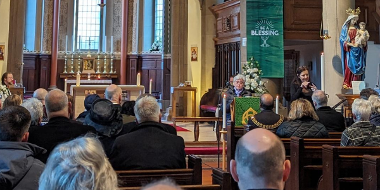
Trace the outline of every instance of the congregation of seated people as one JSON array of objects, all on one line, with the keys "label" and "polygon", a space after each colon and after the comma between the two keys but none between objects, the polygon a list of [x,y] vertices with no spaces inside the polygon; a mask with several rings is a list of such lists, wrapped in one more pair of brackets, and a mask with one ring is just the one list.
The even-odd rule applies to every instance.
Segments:
[{"label": "congregation of seated people", "polygon": [[[0,190],[5,189],[118,189],[116,170],[174,169],[186,168],[184,139],[177,135],[175,128],[161,122],[160,108],[155,97],[148,94],[141,95],[134,101],[128,101],[121,105],[121,88],[113,84],[106,88],[104,99],[97,95],[88,95],[84,101],[85,111],[73,120],[72,103],[63,91],[56,89],[48,92],[44,89],[36,89],[33,98],[23,100],[17,95],[10,95],[4,100],[0,114],[0,164]],[[248,122],[252,131],[245,134],[237,143],[235,159],[231,161],[231,174],[241,189],[269,188],[283,189],[285,182],[289,176],[290,162],[285,160],[285,152],[280,137],[324,138],[328,137],[328,132],[342,132],[341,146],[380,146],[380,100],[378,95],[364,92],[361,99],[356,99],[352,105],[354,123],[346,128],[344,117],[327,105],[328,98],[323,91],[315,90],[312,96],[313,105],[307,100],[302,98],[296,99],[291,103],[289,114],[285,117],[273,112],[274,98],[269,94],[263,94],[260,98],[261,113],[254,116]],[[153,189],[157,187],[180,189],[173,181],[164,180],[143,187],[143,189]],[[263,172],[271,166],[277,173]],[[267,164],[268,158],[277,158]],[[46,116],[46,123],[42,122]],[[245,159],[248,155],[252,159]]]}]

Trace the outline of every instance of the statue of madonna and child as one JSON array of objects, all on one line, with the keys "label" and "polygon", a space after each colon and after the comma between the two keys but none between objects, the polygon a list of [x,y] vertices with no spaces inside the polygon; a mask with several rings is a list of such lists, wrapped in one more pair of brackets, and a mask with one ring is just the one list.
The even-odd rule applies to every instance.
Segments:
[{"label": "statue of madonna and child", "polygon": [[344,77],[343,86],[344,89],[348,89],[352,88],[351,81],[359,81],[364,80],[364,76],[366,64],[366,58],[368,45],[367,44],[369,38],[369,34],[365,27],[366,24],[364,22],[360,22],[358,27],[357,22],[359,18],[360,9],[359,7],[353,11],[350,7],[346,12],[349,15],[347,19],[343,24],[339,39],[340,41],[342,57],[342,65]]}]

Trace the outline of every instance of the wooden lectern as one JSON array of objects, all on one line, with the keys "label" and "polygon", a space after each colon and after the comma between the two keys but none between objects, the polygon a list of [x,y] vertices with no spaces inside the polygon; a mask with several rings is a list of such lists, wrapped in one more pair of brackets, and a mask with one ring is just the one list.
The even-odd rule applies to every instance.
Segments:
[{"label": "wooden lectern", "polygon": [[16,94],[20,96],[23,101],[24,98],[24,94],[25,88],[23,87],[10,87],[9,89],[11,93],[12,94]]}]

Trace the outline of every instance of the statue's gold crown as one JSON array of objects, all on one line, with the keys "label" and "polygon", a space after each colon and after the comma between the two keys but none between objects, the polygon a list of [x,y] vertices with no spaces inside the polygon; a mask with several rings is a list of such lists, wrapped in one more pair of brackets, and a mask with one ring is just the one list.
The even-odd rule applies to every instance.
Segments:
[{"label": "statue's gold crown", "polygon": [[359,15],[360,13],[360,7],[357,7],[359,8],[352,10],[354,9],[348,8],[350,9],[346,10],[346,13],[349,15]]}]

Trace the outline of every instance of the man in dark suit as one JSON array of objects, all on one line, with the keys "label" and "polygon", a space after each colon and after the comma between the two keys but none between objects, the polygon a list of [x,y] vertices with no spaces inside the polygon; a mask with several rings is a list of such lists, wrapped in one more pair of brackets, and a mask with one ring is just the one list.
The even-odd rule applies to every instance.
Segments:
[{"label": "man in dark suit", "polygon": [[341,132],[345,130],[345,120],[342,114],[337,112],[329,106],[327,106],[328,99],[324,91],[318,90],[317,90],[313,93],[312,98],[313,102],[316,109],[316,112],[319,118],[319,122],[323,124],[329,132]]},{"label": "man in dark suit", "polygon": [[54,89],[48,93],[45,99],[47,115],[49,120],[48,123],[42,126],[32,126],[29,130],[30,135],[29,138],[29,142],[33,143],[46,149],[47,153],[37,158],[46,163],[48,157],[50,153],[54,148],[54,147],[60,143],[68,141],[80,136],[84,135],[90,132],[97,133],[93,127],[84,125],[78,122],[69,119],[69,107],[71,107],[71,103],[68,102],[68,98],[66,94],[62,91],[58,89]]},{"label": "man in dark suit", "polygon": [[277,128],[281,125],[285,118],[281,115],[277,114],[273,112],[274,105],[274,101],[273,97],[269,94],[262,94],[260,98],[260,106],[261,112],[255,115],[248,121],[248,125],[250,125],[250,130],[256,128],[264,128],[269,130],[275,133]]},{"label": "man in dark suit", "polygon": [[151,96],[145,96],[136,101],[134,109],[136,118],[138,123],[137,127],[133,128],[131,132],[127,134],[118,137],[115,142],[110,157],[110,162],[115,170],[140,169],[169,169],[184,168],[186,167],[184,146],[184,142],[183,138],[169,133],[167,129],[163,124],[159,123],[160,113],[160,108],[155,98]]}]

